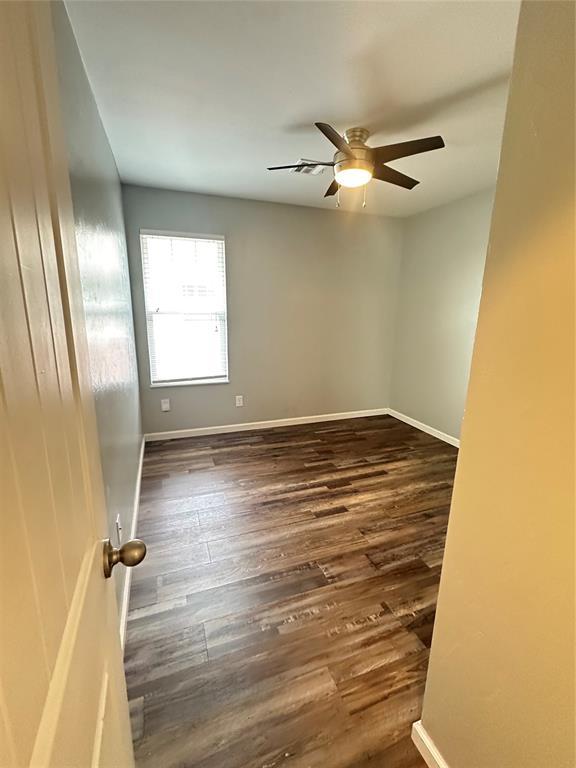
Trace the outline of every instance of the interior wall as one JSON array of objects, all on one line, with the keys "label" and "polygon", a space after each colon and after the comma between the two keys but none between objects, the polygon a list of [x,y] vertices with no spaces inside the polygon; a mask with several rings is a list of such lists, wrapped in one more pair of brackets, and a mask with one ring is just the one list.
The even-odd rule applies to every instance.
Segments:
[{"label": "interior wall", "polygon": [[[101,457],[107,501],[109,534],[115,542],[115,519],[120,514],[125,538],[130,537],[141,442],[139,394],[128,267],[120,185],[115,163],[82,62],[63,3],[57,2],[52,5],[64,127],[66,134],[76,232],[76,238],[86,320],[92,383],[95,398]],[[117,594],[122,592],[126,569],[114,570]]]},{"label": "interior wall", "polygon": [[[401,244],[401,222],[381,217],[317,209],[130,186],[124,186],[123,193],[140,373],[143,425],[145,433],[380,408],[388,406],[397,284]],[[150,388],[139,238],[140,229],[225,235],[226,240],[229,328],[229,384],[202,385]],[[172,411],[163,414],[160,409],[160,399],[169,397]],[[245,407],[235,407],[235,394],[244,394]]]},{"label": "interior wall", "polygon": [[574,650],[575,398],[575,147],[574,124],[575,92],[575,5],[571,2],[531,2],[522,4],[481,304],[422,717],[423,726],[451,768],[575,768]]},{"label": "interior wall", "polygon": [[494,190],[487,190],[404,220],[403,252],[398,295],[394,356],[390,403],[391,408],[458,439],[463,415],[487,249]]}]

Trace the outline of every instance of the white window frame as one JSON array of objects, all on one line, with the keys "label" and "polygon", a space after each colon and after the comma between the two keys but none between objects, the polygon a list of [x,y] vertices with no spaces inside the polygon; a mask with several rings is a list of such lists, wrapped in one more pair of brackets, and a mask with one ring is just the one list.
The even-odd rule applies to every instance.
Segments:
[{"label": "white window frame", "polygon": [[[149,388],[170,388],[175,387],[220,384],[229,384],[228,327],[228,284],[225,236],[221,235],[202,234],[178,231],[147,229],[140,229],[139,234],[140,256],[140,262],[142,277],[142,289],[144,305],[144,321],[146,329],[146,335],[149,369]],[[224,304],[226,315],[225,329],[226,355],[226,374],[221,377],[207,377],[192,379],[157,381],[159,382],[152,382],[151,341],[149,332],[148,311],[146,300],[146,290],[144,280],[144,267],[142,247],[142,236],[152,236],[179,237],[200,240],[215,240],[223,242],[224,270]]]}]

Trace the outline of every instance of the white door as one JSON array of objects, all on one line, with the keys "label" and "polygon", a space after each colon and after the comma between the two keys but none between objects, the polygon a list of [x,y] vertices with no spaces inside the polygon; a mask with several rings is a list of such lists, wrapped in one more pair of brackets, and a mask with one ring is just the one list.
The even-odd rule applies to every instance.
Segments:
[{"label": "white door", "polygon": [[134,766],[113,581],[103,578],[102,541],[106,536],[104,500],[93,399],[90,391],[85,331],[76,261],[70,194],[61,127],[49,3],[0,2],[0,591],[0,765],[4,767],[73,768]]}]

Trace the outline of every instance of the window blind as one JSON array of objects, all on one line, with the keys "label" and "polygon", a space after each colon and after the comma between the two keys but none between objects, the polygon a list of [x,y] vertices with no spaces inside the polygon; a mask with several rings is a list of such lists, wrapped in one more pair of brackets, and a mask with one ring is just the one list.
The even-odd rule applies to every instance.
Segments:
[{"label": "window blind", "polygon": [[228,374],[225,247],[224,238],[141,232],[141,243],[146,319],[151,377],[151,384],[193,383],[205,380],[226,380]]}]

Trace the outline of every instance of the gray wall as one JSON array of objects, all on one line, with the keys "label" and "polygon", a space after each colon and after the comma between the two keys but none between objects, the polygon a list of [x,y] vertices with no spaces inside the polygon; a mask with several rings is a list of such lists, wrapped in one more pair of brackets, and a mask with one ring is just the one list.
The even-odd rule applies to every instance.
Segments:
[{"label": "gray wall", "polygon": [[480,298],[494,192],[489,190],[404,220],[404,246],[398,297],[398,307],[390,407],[454,437],[459,437],[464,408]]},{"label": "gray wall", "polygon": [[[379,217],[310,208],[125,186],[123,192],[140,372],[143,431],[150,432],[378,408],[388,405],[391,370],[396,287],[401,245],[401,222]],[[226,239],[228,294],[230,383],[151,389],[145,328],[139,238],[139,229],[148,229],[225,235]],[[168,414],[160,412],[160,398],[170,397],[172,409]],[[246,406],[236,409],[233,396],[243,393]]]},{"label": "gray wall", "polygon": [[[56,43],[64,126],[67,139],[78,254],[86,318],[92,383],[95,396],[101,456],[106,492],[110,535],[114,532],[116,515],[120,513],[126,537],[130,531],[141,438],[139,399],[128,268],[120,186],[115,164],[63,4],[56,2],[53,6],[53,21]],[[125,569],[115,569],[117,593],[120,594],[125,576]]]}]

